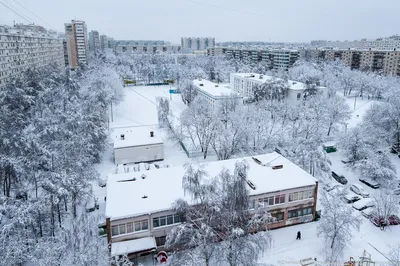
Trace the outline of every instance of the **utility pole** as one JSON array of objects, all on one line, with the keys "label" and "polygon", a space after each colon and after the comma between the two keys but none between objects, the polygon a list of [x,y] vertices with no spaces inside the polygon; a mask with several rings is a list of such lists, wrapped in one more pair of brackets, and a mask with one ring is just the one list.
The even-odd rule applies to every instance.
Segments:
[{"label": "utility pole", "polygon": [[113,121],[113,107],[112,106],[113,106],[111,101],[111,121],[112,123]]}]

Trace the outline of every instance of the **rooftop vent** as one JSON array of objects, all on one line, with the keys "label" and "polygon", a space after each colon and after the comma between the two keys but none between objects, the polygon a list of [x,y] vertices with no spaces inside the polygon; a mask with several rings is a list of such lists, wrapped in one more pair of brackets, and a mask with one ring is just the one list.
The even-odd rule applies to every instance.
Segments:
[{"label": "rooftop vent", "polygon": [[117,181],[120,182],[129,182],[136,181],[136,178],[134,177],[131,179],[123,180]]},{"label": "rooftop vent", "polygon": [[123,134],[120,135],[121,140],[124,140],[125,139],[125,135]]},{"label": "rooftop vent", "polygon": [[144,175],[143,173],[141,177],[143,178],[141,179],[143,179],[147,178],[146,177],[145,173]]},{"label": "rooftop vent", "polygon": [[272,166],[273,171],[274,170],[281,169],[283,168],[283,165],[274,165],[276,166]]},{"label": "rooftop vent", "polygon": [[150,137],[154,137],[154,132],[152,131],[150,131]]},{"label": "rooftop vent", "polygon": [[141,199],[144,199],[149,198],[147,197],[149,196],[145,195],[141,197],[143,198]]},{"label": "rooftop vent", "polygon": [[199,84],[199,86],[203,86],[203,84]]},{"label": "rooftop vent", "polygon": [[215,87],[218,87],[218,85],[215,85]]},{"label": "rooftop vent", "polygon": [[261,79],[263,79],[263,75],[260,74],[259,77]]},{"label": "rooftop vent", "polygon": [[255,75],[253,74],[251,74],[250,77],[255,77]]}]

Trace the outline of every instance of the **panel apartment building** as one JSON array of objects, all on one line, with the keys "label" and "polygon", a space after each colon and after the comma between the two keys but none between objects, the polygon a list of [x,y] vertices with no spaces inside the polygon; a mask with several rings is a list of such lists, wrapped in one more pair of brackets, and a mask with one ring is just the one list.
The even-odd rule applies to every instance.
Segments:
[{"label": "panel apartment building", "polygon": [[215,47],[215,38],[209,37],[182,37],[181,40],[181,44],[182,50],[186,51],[190,51],[205,50],[209,48]]},{"label": "panel apartment building", "polygon": [[155,45],[151,44],[147,45],[124,44],[116,44],[118,45],[114,45],[114,51],[118,52],[139,53],[157,53],[164,52],[177,53],[181,51],[181,46],[173,45]]},{"label": "panel apartment building", "polygon": [[341,60],[344,64],[352,69],[357,69],[367,71],[381,72],[387,75],[396,76],[400,76],[400,49],[393,48],[393,50],[374,50],[370,49],[366,50],[354,49],[337,49],[315,48],[300,49],[300,57],[307,60],[317,61],[322,60]]},{"label": "panel apartment building", "polygon": [[[107,183],[106,222],[108,242],[111,246],[111,257],[126,254],[131,258],[144,254],[150,254],[163,249],[167,235],[173,227],[180,224],[183,218],[172,210],[172,205],[176,200],[181,198],[185,199],[190,203],[192,199],[182,190],[182,178],[185,173],[185,169],[183,166],[163,168],[140,172],[132,172],[109,175]],[[210,177],[218,175],[222,169],[229,170],[232,174],[237,160],[245,160],[249,164],[248,179],[250,199],[249,211],[253,213],[264,207],[276,220],[265,224],[265,228],[272,229],[313,221],[315,219],[318,184],[316,179],[293,163],[276,152],[254,157],[246,157],[238,159],[210,162],[203,165],[205,170]],[[277,165],[281,167],[273,167]]]},{"label": "panel apartment building", "polygon": [[94,51],[96,52],[100,50],[101,49],[100,44],[100,36],[98,31],[94,30],[93,30],[89,32],[89,49],[90,51]]},{"label": "panel apartment building", "polygon": [[0,26],[0,88],[5,86],[11,79],[20,76],[22,73],[30,68],[39,68],[54,63],[60,67],[64,67],[64,53],[63,40],[55,35],[48,32],[41,26],[16,24],[14,27],[6,26]]},{"label": "panel apartment building", "polygon": [[318,47],[325,47],[343,49],[353,49],[370,50],[368,49],[379,51],[384,51],[396,49],[396,50],[400,50],[400,35],[395,35],[385,38],[379,38],[374,40],[370,40],[364,39],[352,41],[331,41],[319,40],[311,41],[311,46]]},{"label": "panel apartment building", "polygon": [[255,63],[262,62],[267,63],[271,69],[279,69],[288,70],[299,58],[299,51],[291,49],[261,49],[251,48],[247,49],[237,48],[216,47],[214,48],[207,48],[207,55],[212,56],[225,55],[229,59],[234,59],[239,60],[250,61]]},{"label": "panel apartment building", "polygon": [[88,62],[88,49],[89,51],[88,42],[87,29],[85,21],[72,20],[71,23],[64,23],[65,29],[66,41],[68,57],[69,66],[73,70],[77,68],[79,64],[84,64],[85,66]]}]

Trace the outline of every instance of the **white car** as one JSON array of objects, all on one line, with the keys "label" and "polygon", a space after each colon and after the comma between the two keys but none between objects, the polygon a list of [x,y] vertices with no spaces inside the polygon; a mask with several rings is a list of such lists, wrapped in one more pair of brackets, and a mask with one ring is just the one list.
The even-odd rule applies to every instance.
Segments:
[{"label": "white car", "polygon": [[361,212],[361,213],[364,217],[369,218],[373,216],[376,212],[376,209],[374,207],[370,207],[368,208],[367,208],[362,211]]},{"label": "white car", "polygon": [[376,181],[372,179],[368,178],[359,178],[359,182],[360,181],[370,187],[376,189],[380,187],[380,184]]},{"label": "white car", "polygon": [[369,193],[364,190],[364,188],[360,185],[356,184],[352,184],[350,187],[350,190],[359,195],[360,195],[365,198],[369,197]]},{"label": "white car", "polygon": [[373,199],[369,198],[364,198],[360,200],[354,203],[353,203],[352,207],[356,209],[357,210],[361,211],[366,209],[370,207],[374,207],[375,205],[375,203]]},{"label": "white car", "polygon": [[361,198],[360,196],[352,192],[350,192],[344,196],[343,197],[344,201],[347,203],[353,203],[360,200]]},{"label": "white car", "polygon": [[325,185],[324,184],[323,189],[328,192],[329,192],[336,189],[340,187],[340,185],[338,184],[333,183],[329,183]]}]

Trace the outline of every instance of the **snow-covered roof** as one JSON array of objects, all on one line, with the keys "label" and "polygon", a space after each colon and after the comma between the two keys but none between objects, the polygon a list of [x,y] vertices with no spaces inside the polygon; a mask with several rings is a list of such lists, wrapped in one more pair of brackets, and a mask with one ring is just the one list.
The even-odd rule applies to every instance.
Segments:
[{"label": "snow-covered roof", "polygon": [[[143,215],[167,210],[171,209],[171,206],[177,199],[182,198],[191,203],[191,198],[184,194],[182,186],[182,177],[184,176],[185,170],[183,166],[177,167],[163,168],[140,172],[133,172],[121,174],[113,174],[108,176],[107,189],[106,216],[113,220]],[[256,195],[302,187],[315,185],[316,179],[296,165],[284,157],[275,152],[267,154],[256,156],[255,157],[264,164],[271,162],[271,166],[264,166],[257,163],[250,157],[205,163],[204,168],[210,178],[218,175],[222,169],[227,169],[233,174],[235,163],[240,160],[246,160],[249,165],[248,179],[255,185],[255,191],[249,187],[250,195]],[[274,170],[270,167],[276,165],[283,165],[283,168]],[[143,174],[145,174],[145,179],[141,179]],[[128,181],[133,179],[134,177],[136,181]]]},{"label": "snow-covered roof", "polygon": [[111,255],[112,257],[120,255],[135,253],[143,251],[151,250],[156,249],[156,245],[155,238],[153,237],[146,237],[138,239],[111,243]]},{"label": "snow-covered roof", "polygon": [[239,97],[239,94],[230,89],[230,85],[228,84],[220,84],[212,82],[207,80],[201,79],[195,79],[197,80],[193,80],[193,85],[197,87],[196,88],[204,93],[205,93],[212,97],[224,97],[233,95]]},{"label": "snow-covered roof", "polygon": [[[122,148],[135,146],[139,146],[155,144],[159,144],[163,143],[159,133],[148,127],[144,126],[137,127],[128,127],[114,128],[112,136],[113,136],[114,149],[118,148]],[[150,135],[151,130],[154,132],[154,136],[152,138]],[[122,133],[124,136],[123,140],[121,137]]]},{"label": "snow-covered roof", "polygon": [[[260,84],[270,80],[274,78],[271,76],[253,73],[232,73],[232,75],[247,79]],[[288,80],[289,89],[294,90],[305,90],[306,88],[306,84],[303,83],[298,81]]]}]

